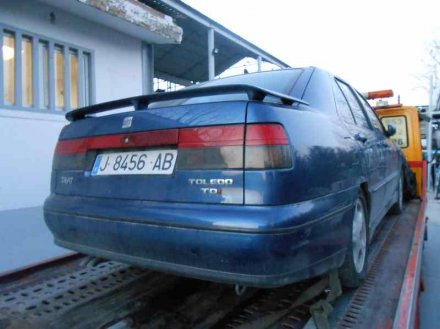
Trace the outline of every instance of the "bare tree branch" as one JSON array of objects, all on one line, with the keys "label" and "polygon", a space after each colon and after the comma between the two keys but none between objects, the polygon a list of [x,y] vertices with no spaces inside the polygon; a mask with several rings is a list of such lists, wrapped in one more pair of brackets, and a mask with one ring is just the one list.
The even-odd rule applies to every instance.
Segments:
[{"label": "bare tree branch", "polygon": [[435,39],[431,41],[427,47],[427,57],[423,60],[425,68],[424,72],[417,77],[421,84],[420,88],[421,87],[427,90],[429,90],[432,82],[434,88],[437,88],[440,84],[440,40]]}]

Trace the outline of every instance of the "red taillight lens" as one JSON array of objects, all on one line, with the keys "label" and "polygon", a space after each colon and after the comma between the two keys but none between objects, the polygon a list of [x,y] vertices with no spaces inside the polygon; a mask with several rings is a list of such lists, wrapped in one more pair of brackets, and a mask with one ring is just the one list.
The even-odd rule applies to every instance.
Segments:
[{"label": "red taillight lens", "polygon": [[283,127],[277,124],[249,124],[246,129],[245,158],[245,169],[275,169],[288,168],[292,166],[292,158],[289,143]]},{"label": "red taillight lens", "polygon": [[[195,128],[181,129],[179,133],[179,153],[177,165],[177,169],[243,169],[273,169],[288,168],[292,166],[292,158],[289,143],[284,128],[278,124],[250,124],[246,126],[243,125],[218,126]],[[245,152],[242,151],[245,146]]]},{"label": "red taillight lens", "polygon": [[278,124],[248,124],[246,132],[246,146],[261,145],[288,145],[289,143],[283,127]]},{"label": "red taillight lens", "polygon": [[227,126],[215,126],[209,127],[189,128],[179,129],[179,140],[178,145],[179,149],[186,148],[197,148],[227,146],[243,146],[244,130],[244,125],[231,125]]},{"label": "red taillight lens", "polygon": [[89,158],[90,167],[93,163],[94,159],[96,156],[96,152],[94,152],[87,157],[87,153],[84,149],[84,140],[83,139],[79,140],[74,140],[58,141],[55,150],[53,161],[53,170],[79,170],[84,169],[88,167],[87,162],[87,158]]},{"label": "red taillight lens", "polygon": [[135,133],[110,135],[58,141],[53,162],[53,169],[58,170],[90,170],[93,164],[99,150],[118,149],[126,149],[154,147],[175,146],[178,140],[178,129],[168,129],[166,130],[160,130]]},{"label": "red taillight lens", "polygon": [[178,135],[178,129],[169,129],[167,130],[161,130],[136,133],[110,135],[59,141],[56,147],[55,154],[62,155],[85,153],[91,150],[123,148],[148,147],[157,147],[167,145],[174,145],[177,143]]},{"label": "red taillight lens", "polygon": [[55,152],[53,164],[53,170],[90,170],[95,160],[96,156],[101,150],[134,148],[165,147],[178,148],[178,155],[176,169],[180,170],[211,169],[274,169],[291,167],[292,163],[290,147],[283,127],[278,124],[246,124],[231,125],[173,129],[94,137],[71,140],[63,140],[58,142]]}]

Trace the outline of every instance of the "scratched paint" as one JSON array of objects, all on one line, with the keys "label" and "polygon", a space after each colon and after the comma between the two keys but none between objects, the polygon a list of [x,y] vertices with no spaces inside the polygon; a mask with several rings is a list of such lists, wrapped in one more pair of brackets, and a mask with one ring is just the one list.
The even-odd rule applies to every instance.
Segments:
[{"label": "scratched paint", "polygon": [[182,41],[183,29],[173,22],[173,18],[158,11],[146,5],[135,0],[76,0],[78,1],[100,10],[114,16],[124,19],[131,23],[144,28],[161,35],[175,43],[179,43]]}]

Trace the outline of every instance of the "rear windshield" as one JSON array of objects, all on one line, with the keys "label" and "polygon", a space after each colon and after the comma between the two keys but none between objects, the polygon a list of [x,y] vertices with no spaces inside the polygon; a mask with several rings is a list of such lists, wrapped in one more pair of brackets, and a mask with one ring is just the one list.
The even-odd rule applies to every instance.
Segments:
[{"label": "rear windshield", "polygon": [[[232,84],[246,84],[288,95],[291,94],[293,87],[304,69],[289,69],[287,70],[281,70],[256,73],[241,75],[208,81],[185,88],[187,89],[191,89],[209,86],[216,86]],[[247,96],[244,92],[239,94],[230,94],[209,96],[197,97],[167,101],[163,101],[151,104],[148,108],[157,108],[189,104],[207,103],[223,101],[248,100]],[[267,102],[280,103],[279,99],[275,97],[268,97],[264,100]]]}]

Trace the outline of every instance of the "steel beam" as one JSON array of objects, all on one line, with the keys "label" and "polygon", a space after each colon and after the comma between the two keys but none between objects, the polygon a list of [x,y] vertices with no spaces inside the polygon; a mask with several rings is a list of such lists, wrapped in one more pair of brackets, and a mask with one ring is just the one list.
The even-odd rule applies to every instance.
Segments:
[{"label": "steel beam", "polygon": [[153,79],[154,81],[154,46],[151,44],[144,43],[142,49],[142,68],[143,72],[142,85],[142,94],[150,94],[154,92],[154,84]]},{"label": "steel beam", "polygon": [[432,125],[433,117],[433,113],[432,113],[434,108],[433,99],[434,86],[433,83],[433,79],[432,75],[430,79],[429,98],[429,103],[428,114],[430,119],[428,124],[427,141],[427,159],[428,163],[427,174],[427,185],[428,189],[435,189],[435,182],[436,181],[432,182],[431,175],[431,171],[433,170],[432,165],[432,137],[433,123]]},{"label": "steel beam", "polygon": [[213,30],[212,28],[208,30],[208,79],[212,81],[215,77],[215,41],[214,28]]},{"label": "steel beam", "polygon": [[258,47],[241,37],[219,24],[212,20],[206,16],[195,10],[191,7],[180,1],[168,0],[161,0],[160,2],[188,17],[199,23],[207,28],[215,30],[215,32],[229,40],[234,43],[239,45],[245,49],[257,55],[262,56],[265,60],[278,66],[281,68],[289,68],[290,66],[286,63],[282,61]]},{"label": "steel beam", "polygon": [[155,77],[161,79],[169,81],[185,86],[189,86],[193,84],[193,82],[189,80],[184,79],[174,76],[162,72],[156,71],[155,72]]}]

